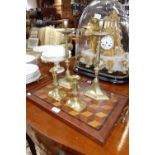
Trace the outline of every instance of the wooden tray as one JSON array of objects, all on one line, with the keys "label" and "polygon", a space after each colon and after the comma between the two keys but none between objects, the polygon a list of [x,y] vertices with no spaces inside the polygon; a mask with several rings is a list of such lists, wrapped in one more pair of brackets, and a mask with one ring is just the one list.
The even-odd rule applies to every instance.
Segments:
[{"label": "wooden tray", "polygon": [[[128,100],[128,97],[107,91],[106,92],[110,98],[110,100],[108,101],[97,101],[83,95],[82,90],[86,87],[91,85],[87,83],[85,78],[81,78],[79,82],[80,89],[79,90],[79,97],[87,103],[87,107],[83,112],[79,113],[74,111],[69,107],[65,104],[67,100],[72,95],[70,90],[61,87],[61,89],[65,91],[67,93],[67,97],[66,97],[60,102],[56,101],[48,96],[48,92],[53,88],[51,81],[49,81],[40,85],[39,85],[34,88],[27,90],[27,98],[33,101],[36,105],[40,106],[48,112],[55,116],[59,119],[70,125],[79,131],[93,140],[100,143],[101,144],[103,144],[110,133],[121,112],[123,108],[126,104]],[[55,111],[54,109],[58,110],[59,111]]]}]

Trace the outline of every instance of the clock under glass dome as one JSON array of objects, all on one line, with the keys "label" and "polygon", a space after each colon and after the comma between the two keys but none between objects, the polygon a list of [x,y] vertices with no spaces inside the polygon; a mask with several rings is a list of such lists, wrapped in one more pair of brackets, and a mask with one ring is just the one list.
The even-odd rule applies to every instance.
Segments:
[{"label": "clock under glass dome", "polygon": [[[128,64],[128,60],[129,46],[128,39],[129,41],[128,32],[128,26],[129,22],[128,17],[124,8],[123,5],[116,0],[94,0],[85,8],[79,22],[77,33],[76,54],[76,63],[74,69],[76,72],[87,75],[87,76],[94,77],[94,70],[96,62],[96,56],[97,50],[100,50],[99,75],[99,79],[116,83],[123,83],[128,82],[128,70],[129,72]],[[104,34],[96,36],[95,33]],[[101,29],[101,21],[104,23]]]}]

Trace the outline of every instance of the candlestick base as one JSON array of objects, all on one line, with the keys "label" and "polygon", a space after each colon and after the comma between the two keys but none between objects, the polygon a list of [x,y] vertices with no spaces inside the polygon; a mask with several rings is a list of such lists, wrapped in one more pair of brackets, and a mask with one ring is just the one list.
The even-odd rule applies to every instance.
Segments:
[{"label": "candlestick base", "polygon": [[78,98],[79,97],[73,97],[69,99],[66,103],[66,105],[67,105],[75,111],[79,112],[83,111],[86,107],[86,103]]},{"label": "candlestick base", "polygon": [[78,95],[78,89],[79,89],[78,85],[78,81],[80,78],[80,76],[76,75],[72,75],[70,78],[72,82],[72,94],[73,96],[69,99],[67,100],[66,105],[67,105],[75,111],[79,112],[83,111],[86,107],[86,103],[79,98]]},{"label": "candlestick base", "polygon": [[59,86],[69,89],[73,88],[72,87],[72,81],[68,78],[65,77],[61,79],[57,82],[59,82]]},{"label": "candlestick base", "polygon": [[85,95],[96,100],[109,100],[109,98],[106,93],[102,90],[101,89],[100,87],[97,79],[94,79],[94,80],[91,86],[85,89],[84,91],[84,95]]},{"label": "candlestick base", "polygon": [[59,101],[65,97],[66,95],[66,93],[64,91],[60,91],[59,88],[54,88],[53,90],[49,91],[48,96],[51,97],[56,100]]}]

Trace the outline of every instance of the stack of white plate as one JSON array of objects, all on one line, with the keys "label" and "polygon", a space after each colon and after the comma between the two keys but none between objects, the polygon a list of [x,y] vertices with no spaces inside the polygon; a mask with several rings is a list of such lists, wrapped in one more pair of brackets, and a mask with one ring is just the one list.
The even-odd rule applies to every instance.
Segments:
[{"label": "stack of white plate", "polygon": [[40,52],[41,53],[48,50],[52,50],[50,49],[54,46],[50,45],[40,45],[42,46],[37,46],[33,48],[33,51],[36,52]]},{"label": "stack of white plate", "polygon": [[26,57],[26,63],[29,64],[36,64],[36,60],[35,56],[27,54]]},{"label": "stack of white plate", "polygon": [[34,64],[26,64],[26,84],[28,84],[38,80],[40,78],[41,74],[38,66]]},{"label": "stack of white plate", "polygon": [[43,52],[41,57],[42,61],[47,62],[60,62],[64,60],[65,54],[65,48],[63,46],[59,45],[55,45],[51,46],[51,49],[44,52]]}]

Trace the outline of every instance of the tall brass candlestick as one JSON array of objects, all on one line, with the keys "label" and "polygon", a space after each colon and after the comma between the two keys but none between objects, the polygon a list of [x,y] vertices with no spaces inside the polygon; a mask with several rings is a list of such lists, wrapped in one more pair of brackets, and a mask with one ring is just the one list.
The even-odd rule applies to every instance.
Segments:
[{"label": "tall brass candlestick", "polygon": [[103,20],[101,20],[99,21],[99,25],[100,31],[98,32],[93,32],[93,35],[97,37],[98,37],[98,42],[96,56],[95,61],[96,65],[95,63],[95,70],[94,68],[95,73],[95,77],[91,86],[85,89],[84,92],[85,95],[96,100],[108,100],[109,98],[105,92],[106,91],[101,90],[100,86],[99,85],[99,81],[98,76],[99,72],[100,56],[100,51],[101,41],[101,37],[106,36],[104,35],[108,35],[106,33],[102,32],[103,22]]},{"label": "tall brass candlestick", "polygon": [[69,39],[68,35],[72,33],[72,30],[68,28],[68,21],[69,20],[65,19],[63,25],[64,23],[64,29],[63,31],[59,31],[64,34],[65,38],[65,60],[66,68],[65,77],[59,80],[59,85],[68,89],[71,89],[72,87],[72,83],[70,79],[71,75],[69,69],[69,56],[68,43],[68,39]]},{"label": "tall brass candlestick", "polygon": [[58,82],[57,77],[57,70],[55,65],[50,71],[51,72],[53,77],[53,81],[54,89],[50,91],[49,90],[48,96],[51,97],[56,100],[59,101],[66,96],[66,93],[63,91],[59,90]]}]

